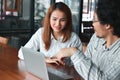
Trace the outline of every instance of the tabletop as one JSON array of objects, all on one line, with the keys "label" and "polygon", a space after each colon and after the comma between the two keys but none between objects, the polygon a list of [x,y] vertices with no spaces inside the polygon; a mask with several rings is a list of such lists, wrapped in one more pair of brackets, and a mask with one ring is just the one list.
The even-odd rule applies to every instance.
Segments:
[{"label": "tabletop", "polygon": [[[21,60],[17,57],[18,53],[18,49],[8,46],[4,47],[0,47],[0,80],[40,80],[39,78],[34,75],[33,75],[26,70],[24,60]],[[71,80],[82,80],[82,79],[75,70],[74,67],[62,66],[57,66],[54,64],[47,64],[48,69],[49,68],[53,68],[59,70],[63,71],[62,72],[66,71],[66,73],[71,75],[75,78]]]}]

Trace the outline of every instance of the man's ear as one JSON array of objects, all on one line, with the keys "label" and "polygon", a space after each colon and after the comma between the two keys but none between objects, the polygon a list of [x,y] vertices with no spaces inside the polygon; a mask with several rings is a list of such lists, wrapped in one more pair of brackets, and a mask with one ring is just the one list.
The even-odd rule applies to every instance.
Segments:
[{"label": "man's ear", "polygon": [[112,28],[111,25],[107,24],[105,25],[106,27],[106,29],[111,29]]}]

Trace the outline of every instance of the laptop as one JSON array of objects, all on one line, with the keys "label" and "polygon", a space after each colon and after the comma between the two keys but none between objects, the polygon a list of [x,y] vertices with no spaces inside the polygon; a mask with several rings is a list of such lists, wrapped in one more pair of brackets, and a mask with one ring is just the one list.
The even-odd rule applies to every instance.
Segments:
[{"label": "laptop", "polygon": [[47,67],[46,64],[44,56],[41,52],[38,52],[28,48],[22,47],[21,46],[23,54],[25,63],[25,67],[28,69],[26,70],[39,78],[43,80],[69,80],[73,79],[73,76],[69,75],[58,70],[53,68]]}]

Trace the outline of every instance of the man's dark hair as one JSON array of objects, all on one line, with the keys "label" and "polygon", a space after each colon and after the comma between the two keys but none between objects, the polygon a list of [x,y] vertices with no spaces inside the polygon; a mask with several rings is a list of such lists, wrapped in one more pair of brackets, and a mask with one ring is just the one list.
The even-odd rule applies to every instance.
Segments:
[{"label": "man's dark hair", "polygon": [[99,20],[101,24],[110,24],[113,29],[113,34],[119,37],[120,37],[120,0],[98,0],[98,2],[96,8],[96,12]]}]

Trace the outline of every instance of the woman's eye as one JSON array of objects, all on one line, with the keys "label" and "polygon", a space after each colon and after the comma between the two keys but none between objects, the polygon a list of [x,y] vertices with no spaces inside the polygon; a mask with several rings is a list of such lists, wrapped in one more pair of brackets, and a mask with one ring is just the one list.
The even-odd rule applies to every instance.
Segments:
[{"label": "woman's eye", "polygon": [[60,20],[63,21],[67,21],[64,19]]},{"label": "woman's eye", "polygon": [[55,21],[56,21],[56,19],[52,19]]},{"label": "woman's eye", "polygon": [[61,19],[61,21],[66,21],[66,19]]}]

